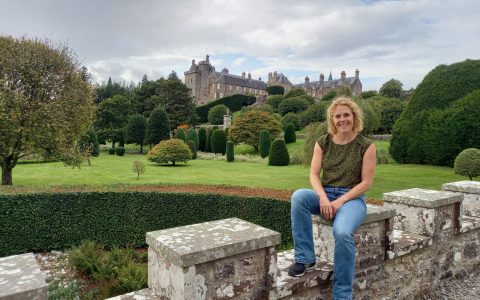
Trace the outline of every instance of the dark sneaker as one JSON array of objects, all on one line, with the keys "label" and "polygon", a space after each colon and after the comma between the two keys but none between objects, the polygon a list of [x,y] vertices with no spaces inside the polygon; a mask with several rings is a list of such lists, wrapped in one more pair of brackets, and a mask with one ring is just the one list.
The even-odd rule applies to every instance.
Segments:
[{"label": "dark sneaker", "polygon": [[316,262],[309,264],[296,263],[292,264],[289,268],[288,273],[290,276],[299,277],[304,275],[306,271],[313,270],[316,266]]}]

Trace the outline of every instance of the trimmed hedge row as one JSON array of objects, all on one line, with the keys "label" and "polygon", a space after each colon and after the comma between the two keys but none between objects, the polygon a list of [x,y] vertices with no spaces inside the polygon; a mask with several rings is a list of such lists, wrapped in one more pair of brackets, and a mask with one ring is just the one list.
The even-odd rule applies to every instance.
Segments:
[{"label": "trimmed hedge row", "polygon": [[213,107],[220,104],[224,104],[229,108],[232,113],[238,111],[242,109],[242,107],[247,106],[252,104],[256,102],[256,97],[252,96],[239,94],[234,94],[236,95],[227,96],[211,102],[201,106],[196,106],[196,110],[200,123],[204,123],[208,121],[208,111]]},{"label": "trimmed hedge row", "polygon": [[290,202],[271,198],[230,196],[229,195],[132,191],[122,192],[96,192],[39,193],[33,194],[0,194],[0,257],[4,256],[32,251],[47,251],[68,248],[79,244],[83,240],[93,240],[108,247],[129,245],[136,247],[145,246],[145,234],[150,231],[227,218],[236,217],[259,225],[280,232],[282,237],[281,247],[289,247],[292,243],[290,217]]}]

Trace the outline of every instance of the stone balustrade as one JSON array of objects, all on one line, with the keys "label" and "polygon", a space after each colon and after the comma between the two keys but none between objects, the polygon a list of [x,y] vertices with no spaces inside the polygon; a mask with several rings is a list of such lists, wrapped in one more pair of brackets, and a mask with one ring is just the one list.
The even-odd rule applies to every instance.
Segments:
[{"label": "stone balustrade", "polygon": [[[317,267],[300,278],[288,277],[287,268],[293,261],[293,250],[284,251],[277,254],[275,247],[280,241],[279,233],[236,218],[191,225],[147,233],[149,288],[116,297],[110,299],[327,299],[331,299],[331,282],[333,266],[333,250],[334,244],[331,221],[317,216],[313,217]],[[433,289],[449,278],[463,276],[480,265],[480,201],[480,182],[456,182],[443,185],[443,191],[411,189],[384,194],[384,207],[368,206],[367,217],[354,236],[357,249],[357,272],[354,287],[354,299],[411,299],[421,297],[422,292]],[[11,264],[8,257],[0,259],[0,291],[4,291],[4,275],[13,271],[5,269],[7,265],[16,270],[23,258]],[[22,299],[10,293],[8,297],[0,293],[0,299]],[[22,277],[29,272],[21,268]],[[35,266],[30,256],[28,265]],[[37,297],[32,299],[45,299],[46,295]],[[40,290],[45,290],[44,281],[42,286]]]}]

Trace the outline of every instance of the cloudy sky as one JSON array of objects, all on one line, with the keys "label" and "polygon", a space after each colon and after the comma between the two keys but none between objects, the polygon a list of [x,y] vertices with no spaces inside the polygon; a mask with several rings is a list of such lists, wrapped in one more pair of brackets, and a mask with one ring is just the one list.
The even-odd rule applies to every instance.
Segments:
[{"label": "cloudy sky", "polygon": [[216,69],[228,68],[233,75],[251,71],[253,77],[266,79],[269,71],[283,72],[294,83],[303,82],[306,75],[312,80],[318,80],[319,74],[332,72],[334,78],[339,78],[342,70],[346,71],[347,77],[354,76],[355,69],[359,68],[364,90],[377,89],[391,77],[402,81],[405,89],[416,86],[429,70],[440,64],[449,64],[467,59],[480,59],[480,0],[439,1],[435,0],[401,1],[348,0],[326,1],[235,0],[231,1],[211,0],[115,0],[0,0],[0,35],[38,37],[68,44],[76,53],[81,63],[87,66],[95,82],[101,82],[111,77],[116,81],[138,82],[145,73],[151,80],[167,75],[174,69],[181,79],[193,60],[203,60],[207,52]]}]

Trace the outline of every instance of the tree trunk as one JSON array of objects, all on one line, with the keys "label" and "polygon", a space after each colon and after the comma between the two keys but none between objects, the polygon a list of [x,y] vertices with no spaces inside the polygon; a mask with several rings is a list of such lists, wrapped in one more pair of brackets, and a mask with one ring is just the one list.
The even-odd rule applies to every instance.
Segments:
[{"label": "tree trunk", "polygon": [[112,149],[115,149],[115,145],[116,141],[114,139],[112,142]]},{"label": "tree trunk", "polygon": [[140,154],[143,154],[143,143],[140,143]]},{"label": "tree trunk", "polygon": [[13,185],[12,178],[12,170],[13,168],[11,162],[9,161],[10,159],[6,160],[5,160],[1,163],[2,173],[2,185]]}]

